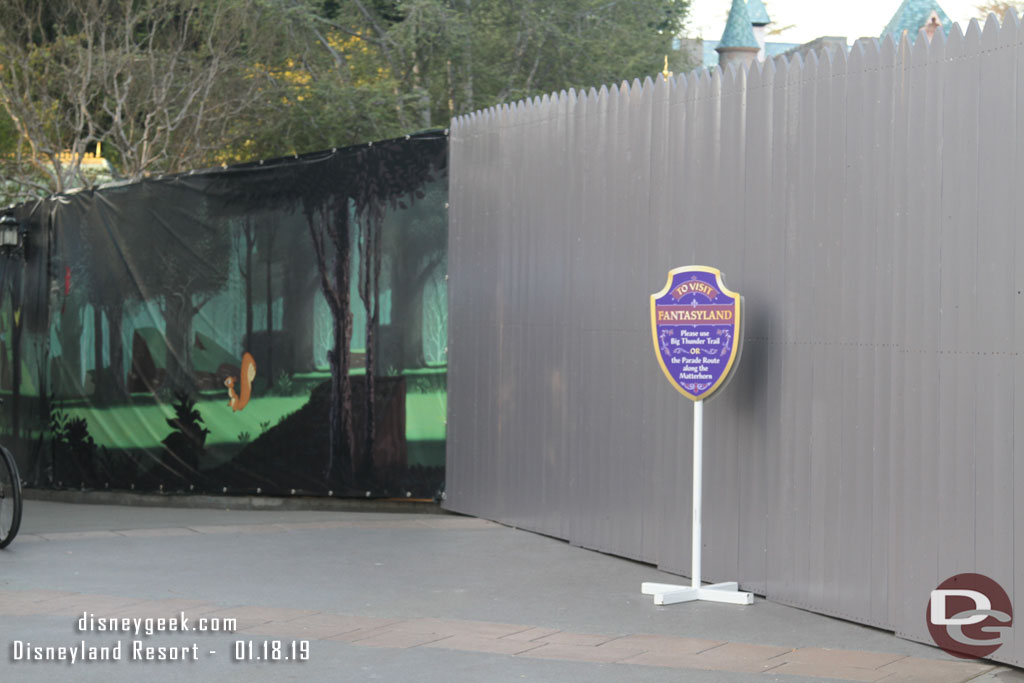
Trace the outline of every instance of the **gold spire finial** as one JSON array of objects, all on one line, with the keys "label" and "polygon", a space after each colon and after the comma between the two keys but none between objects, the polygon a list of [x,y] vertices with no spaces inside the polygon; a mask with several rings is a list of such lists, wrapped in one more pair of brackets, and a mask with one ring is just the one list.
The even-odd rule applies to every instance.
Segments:
[{"label": "gold spire finial", "polygon": [[673,72],[668,69],[668,58],[665,54],[664,61],[664,65],[662,73],[663,76],[666,81],[673,76]]}]

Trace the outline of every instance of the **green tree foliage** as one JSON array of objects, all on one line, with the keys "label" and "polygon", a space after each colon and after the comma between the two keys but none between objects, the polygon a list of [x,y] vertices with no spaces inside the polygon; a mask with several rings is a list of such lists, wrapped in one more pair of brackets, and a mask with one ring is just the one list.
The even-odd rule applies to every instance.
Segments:
[{"label": "green tree foliage", "polygon": [[[392,127],[375,128],[376,137],[385,137],[412,129],[446,125],[451,117],[504,102],[563,89],[592,87],[655,74],[661,70],[664,56],[672,52],[672,38],[681,31],[689,0],[610,1],[606,0],[518,0],[350,0],[346,2],[314,2],[307,7],[311,23],[321,28],[321,46],[333,56],[334,84],[342,81],[374,83],[381,108],[364,110],[364,122]],[[367,79],[367,73],[377,73],[379,77]]]},{"label": "green tree foliage", "polygon": [[275,34],[274,3],[257,0],[78,0],[74,2],[47,2],[43,0],[6,0],[0,4],[0,104],[15,127],[20,142],[13,155],[5,150],[9,173],[17,173],[19,180],[54,192],[92,183],[80,167],[84,153],[99,141],[125,177],[136,180],[150,173],[186,170],[209,161],[216,151],[232,143],[235,119],[265,95],[272,82],[260,68],[264,46],[277,44],[262,37]]},{"label": "green tree foliage", "polygon": [[446,125],[452,116],[542,93],[613,83],[658,73],[687,12],[689,0],[261,0],[5,0],[0,5],[0,110],[0,172],[23,183],[26,196],[94,184],[81,170],[82,155],[101,141],[104,153],[127,180],[254,158],[279,156],[391,137],[418,129]]}]

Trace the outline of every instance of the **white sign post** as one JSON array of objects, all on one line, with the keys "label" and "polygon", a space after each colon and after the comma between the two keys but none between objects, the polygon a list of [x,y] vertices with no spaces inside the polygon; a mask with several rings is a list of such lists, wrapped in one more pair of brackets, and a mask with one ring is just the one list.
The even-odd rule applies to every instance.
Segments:
[{"label": "white sign post", "polygon": [[726,582],[701,586],[701,543],[702,471],[703,413],[703,400],[696,400],[694,405],[693,480],[692,539],[691,586],[646,582],[642,584],[642,594],[653,595],[655,605],[665,605],[700,600],[746,605],[753,604],[753,593],[739,591],[737,582]]},{"label": "white sign post", "polygon": [[668,281],[661,291],[651,296],[651,318],[655,350],[662,370],[678,391],[694,401],[692,545],[691,586],[644,582],[641,593],[652,596],[657,606],[700,600],[746,605],[753,604],[753,593],[739,591],[736,581],[701,586],[701,562],[702,546],[701,527],[703,436],[703,400],[722,387],[739,355],[741,336],[741,296],[725,287],[719,269],[702,266],[690,266],[670,271]]}]

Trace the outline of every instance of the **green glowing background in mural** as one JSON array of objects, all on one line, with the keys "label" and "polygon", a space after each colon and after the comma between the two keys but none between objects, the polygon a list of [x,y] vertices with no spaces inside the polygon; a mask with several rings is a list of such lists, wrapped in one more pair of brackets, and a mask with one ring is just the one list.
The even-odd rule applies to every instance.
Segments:
[{"label": "green glowing background in mural", "polygon": [[433,497],[443,485],[446,404],[447,218],[446,137],[440,132],[402,139],[68,195],[17,207],[14,214],[31,232],[26,259],[8,258],[0,266],[0,394],[7,396],[0,439],[15,446],[24,477],[34,486],[279,493]]}]

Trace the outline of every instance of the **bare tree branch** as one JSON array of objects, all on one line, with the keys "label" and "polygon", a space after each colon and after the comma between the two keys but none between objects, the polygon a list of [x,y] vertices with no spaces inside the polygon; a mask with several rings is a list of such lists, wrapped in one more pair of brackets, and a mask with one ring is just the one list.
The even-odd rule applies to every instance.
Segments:
[{"label": "bare tree branch", "polygon": [[[125,177],[134,181],[154,171],[173,172],[204,165],[215,151],[231,143],[222,136],[231,131],[234,117],[259,103],[266,94],[267,80],[261,75],[253,50],[263,43],[261,32],[268,27],[267,4],[256,0],[221,3],[214,0],[78,0],[72,3],[41,3],[36,0],[6,0],[0,7],[0,100],[39,169],[51,179],[51,190],[61,192],[76,184],[90,184],[82,172],[83,154],[98,140],[114,148]],[[71,156],[59,157],[67,149]]]}]

